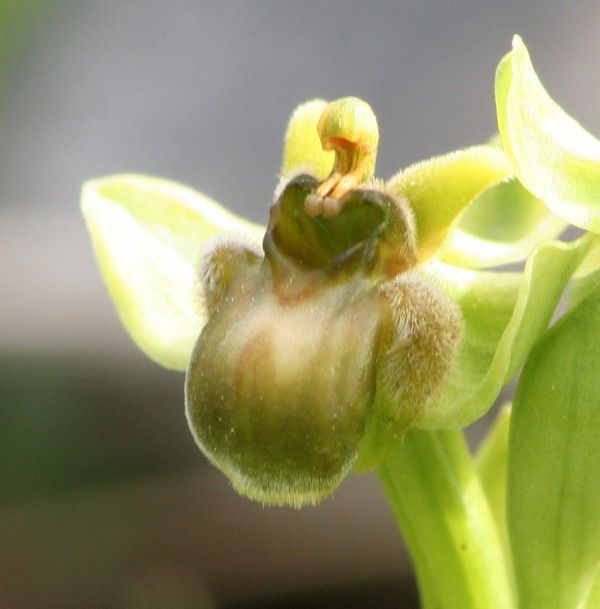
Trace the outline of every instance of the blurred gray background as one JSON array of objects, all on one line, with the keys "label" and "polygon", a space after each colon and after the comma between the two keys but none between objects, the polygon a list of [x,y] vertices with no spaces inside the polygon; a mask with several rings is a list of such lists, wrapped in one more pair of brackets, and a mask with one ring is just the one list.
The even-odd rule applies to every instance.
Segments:
[{"label": "blurred gray background", "polygon": [[600,134],[600,1],[530,2],[336,2],[68,1],[0,0],[0,503],[0,609],[146,609],[200,609],[216,602],[219,607],[413,607],[415,602],[406,557],[374,477],[352,477],[335,496],[318,508],[299,511],[263,509],[237,497],[194,447],[183,417],[182,375],[167,372],[144,360],[122,330],[96,270],[77,205],[82,181],[111,172],[135,171],[155,174],[188,183],[255,221],[265,221],[276,181],[286,120],[297,103],[315,97],[361,96],[375,108],[382,132],[377,174],[386,178],[408,163],[487,139],[495,130],[493,75],[498,61],[509,48],[513,32],[523,35],[543,82],[554,97],[593,133]]}]

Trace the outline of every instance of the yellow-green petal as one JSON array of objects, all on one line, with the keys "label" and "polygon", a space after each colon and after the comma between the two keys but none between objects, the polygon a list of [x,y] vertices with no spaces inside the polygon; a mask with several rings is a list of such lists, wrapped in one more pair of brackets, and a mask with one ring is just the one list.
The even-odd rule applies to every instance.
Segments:
[{"label": "yellow-green petal", "polygon": [[461,216],[438,253],[442,259],[455,265],[477,268],[496,266],[517,262],[525,259],[537,245],[547,240],[556,238],[567,226],[565,222],[555,215],[538,199],[523,187],[514,176],[504,181],[493,185],[478,196]]},{"label": "yellow-green petal", "polygon": [[81,204],[99,267],[122,322],[136,344],[148,357],[168,368],[185,371],[194,344],[205,322],[203,299],[197,278],[197,264],[211,237],[224,234],[245,235],[253,244],[259,240],[265,230],[228,212],[205,195],[176,183],[148,176],[131,174],[105,177],[87,182],[83,187]]},{"label": "yellow-green petal", "polygon": [[519,37],[515,35],[512,51],[501,60],[496,73],[496,100],[499,129],[505,150],[521,182],[556,214],[566,221],[588,230],[600,233],[600,141],[593,137],[562,109],[546,92],[533,68],[527,49]]},{"label": "yellow-green petal", "polygon": [[512,169],[504,153],[496,147],[486,146],[476,146],[421,162],[407,168],[389,180],[386,186],[391,192],[408,200],[415,214],[419,260],[423,260],[435,254],[448,236],[450,230],[467,206],[481,193],[487,188],[507,178],[511,173]]},{"label": "yellow-green petal", "polygon": [[322,114],[329,102],[321,99],[314,99],[298,106],[294,111],[289,121],[285,137],[281,174],[282,178],[286,178],[300,171],[309,171],[319,180],[325,179],[329,174],[333,166],[335,156],[333,151],[324,151],[317,129],[317,125]]},{"label": "yellow-green petal", "polygon": [[589,246],[589,239],[585,237],[571,243],[549,242],[540,246],[530,255],[523,273],[478,271],[454,267],[439,261],[430,262],[423,270],[431,278],[435,280],[457,301],[463,313],[465,324],[463,336],[450,377],[435,400],[427,406],[425,416],[417,426],[427,429],[452,428],[466,426],[481,417],[489,410],[504,384],[513,377],[528,355],[533,345],[544,333],[565,287]]}]

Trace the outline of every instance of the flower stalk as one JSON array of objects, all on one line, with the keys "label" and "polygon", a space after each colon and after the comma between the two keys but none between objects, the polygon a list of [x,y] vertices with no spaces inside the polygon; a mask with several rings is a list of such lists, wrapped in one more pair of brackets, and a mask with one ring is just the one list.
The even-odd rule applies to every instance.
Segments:
[{"label": "flower stalk", "polygon": [[513,609],[515,605],[514,593],[500,534],[482,488],[462,432],[455,430],[428,431],[411,430],[390,457],[380,465],[377,471],[408,549],[411,555],[417,576],[423,609]]}]

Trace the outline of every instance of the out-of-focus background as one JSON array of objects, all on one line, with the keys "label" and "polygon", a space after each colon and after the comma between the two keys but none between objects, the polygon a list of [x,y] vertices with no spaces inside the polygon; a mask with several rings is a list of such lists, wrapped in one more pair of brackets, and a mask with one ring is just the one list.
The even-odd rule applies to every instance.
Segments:
[{"label": "out-of-focus background", "polygon": [[379,118],[381,134],[378,174],[387,178],[407,163],[487,139],[495,130],[492,75],[514,32],[524,35],[541,78],[556,99],[594,133],[600,133],[599,1],[297,2],[88,1],[0,0],[0,609],[160,609],[342,607],[415,607],[416,602],[407,559],[374,476],[353,476],[323,505],[298,511],[262,508],[238,497],[195,448],[183,415],[183,377],[146,362],[122,330],[97,272],[77,204],[82,181],[111,172],[135,171],[155,174],[188,183],[256,221],[265,221],[280,161],[281,141],[288,116],[298,102],[315,97],[361,96],[372,104]]}]

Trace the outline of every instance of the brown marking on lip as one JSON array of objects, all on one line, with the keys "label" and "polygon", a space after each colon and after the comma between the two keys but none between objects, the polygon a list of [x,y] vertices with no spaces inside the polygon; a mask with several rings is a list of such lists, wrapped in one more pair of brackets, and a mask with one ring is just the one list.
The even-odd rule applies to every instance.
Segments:
[{"label": "brown marking on lip", "polygon": [[295,290],[289,290],[284,281],[280,280],[281,281],[274,281],[273,290],[279,304],[283,306],[290,306],[296,304],[298,304],[306,299],[311,297],[315,294],[317,287],[317,282],[312,280],[307,281],[305,285]]},{"label": "brown marking on lip", "polygon": [[251,338],[249,338],[246,342],[237,360],[237,364],[233,372],[234,385],[239,390],[243,388],[243,384],[251,378],[253,382],[253,390],[259,389],[258,384],[262,369],[264,375],[264,368],[272,363],[273,351],[272,342],[269,329],[258,330]]},{"label": "brown marking on lip", "polygon": [[393,277],[409,269],[412,265],[407,261],[405,257],[401,256],[394,257],[386,258],[384,265],[384,270],[387,276]]}]

